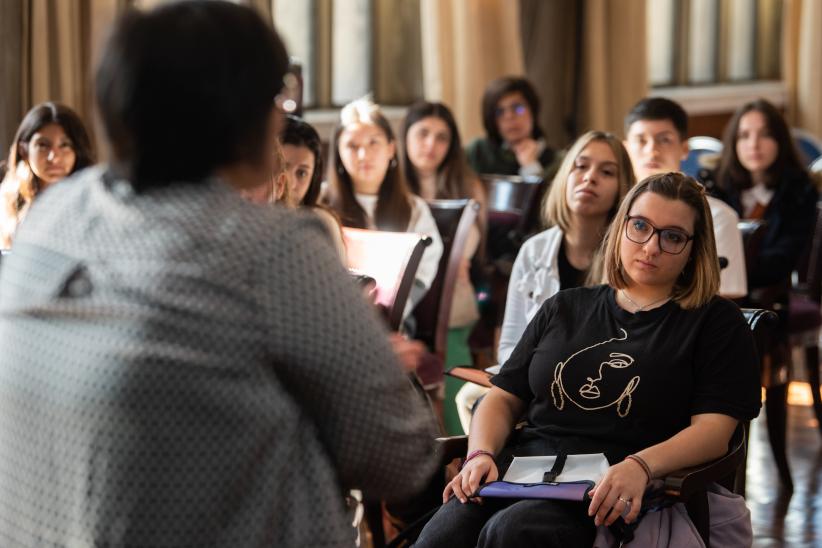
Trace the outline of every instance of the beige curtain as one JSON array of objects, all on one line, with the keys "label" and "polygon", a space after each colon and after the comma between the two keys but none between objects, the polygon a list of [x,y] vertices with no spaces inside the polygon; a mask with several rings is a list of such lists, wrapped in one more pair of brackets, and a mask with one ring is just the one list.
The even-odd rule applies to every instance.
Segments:
[{"label": "beige curtain", "polygon": [[525,73],[520,37],[518,0],[421,0],[421,15],[424,90],[426,99],[440,101],[449,105],[453,111],[465,142],[483,134],[481,118],[481,96],[488,81],[503,75]]},{"label": "beige curtain", "polygon": [[615,2],[608,0],[585,0],[584,7],[581,88],[581,102],[579,114],[579,127],[581,132],[593,129],[611,131],[621,136],[624,117],[632,105],[648,93],[646,41],[646,0],[622,0]]},{"label": "beige curtain", "polygon": [[[4,83],[12,100],[4,109],[0,124],[4,139],[3,157],[23,115],[33,106],[44,101],[55,101],[63,103],[75,110],[86,123],[94,141],[96,135],[92,104],[92,68],[102,46],[103,41],[114,19],[128,4],[128,0],[15,0],[4,6],[4,27],[16,28],[14,35],[4,35],[0,44],[7,47],[10,40],[14,40],[14,55],[5,57],[3,66]],[[9,12],[14,14],[13,22],[5,18]]]},{"label": "beige curtain", "polygon": [[803,128],[818,136],[822,136],[822,102],[819,97],[822,89],[822,72],[819,67],[822,63],[822,2],[815,0],[785,0],[783,26],[783,78],[788,91],[788,104],[787,115],[789,123],[794,126]]},{"label": "beige curtain", "polygon": [[23,0],[5,0],[2,5],[2,16],[0,16],[0,83],[3,87],[2,98],[0,102],[0,160],[5,159],[23,111],[22,90],[20,86],[22,65],[20,54],[22,42]]},{"label": "beige curtain", "polygon": [[547,143],[554,148],[564,148],[573,138],[575,121],[574,114],[577,102],[575,79],[579,64],[576,58],[577,18],[579,3],[566,0],[520,0],[520,22],[526,75],[536,88],[541,104],[539,123],[544,132]]}]

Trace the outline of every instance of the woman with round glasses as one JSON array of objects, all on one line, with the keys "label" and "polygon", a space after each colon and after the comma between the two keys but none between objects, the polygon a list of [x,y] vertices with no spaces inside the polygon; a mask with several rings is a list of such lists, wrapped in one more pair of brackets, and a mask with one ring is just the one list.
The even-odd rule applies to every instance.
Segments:
[{"label": "woman with round glasses", "polygon": [[[600,282],[601,268],[592,274],[596,251],[623,198],[636,181],[628,154],[619,139],[610,133],[591,131],[580,137],[571,147],[562,162],[542,205],[542,220],[549,228],[528,239],[519,250],[511,272],[497,355],[498,363],[502,364],[507,360],[529,323],[546,300],[560,290]],[[488,390],[473,384],[466,384],[457,395],[457,407],[464,430],[468,432],[475,401]]]},{"label": "woman with round glasses", "polygon": [[543,133],[536,121],[539,115],[540,103],[536,92],[531,84],[524,78],[508,76],[496,79],[489,83],[484,93],[482,101],[482,118],[487,137],[475,139],[467,149],[468,161],[474,171],[481,174],[526,175],[546,176],[546,172],[556,159],[556,152],[548,147],[543,137]]},{"label": "woman with round glasses", "polygon": [[[629,524],[637,519],[647,483],[674,470],[706,462],[724,455],[737,423],[757,416],[760,405],[758,369],[751,333],[737,306],[717,295],[719,272],[710,212],[700,185],[680,172],[650,176],[630,190],[610,225],[603,247],[605,285],[560,291],[543,304],[493,383],[493,387],[479,406],[473,420],[465,464],[443,493],[444,504],[426,526],[415,546],[546,546],[551,547],[592,546],[597,526],[612,524],[621,514]],[[559,455],[604,453],[611,465],[585,502],[484,498],[481,505],[472,496],[481,484],[501,477],[513,456]],[[524,428],[512,430],[523,416],[527,419]]]}]

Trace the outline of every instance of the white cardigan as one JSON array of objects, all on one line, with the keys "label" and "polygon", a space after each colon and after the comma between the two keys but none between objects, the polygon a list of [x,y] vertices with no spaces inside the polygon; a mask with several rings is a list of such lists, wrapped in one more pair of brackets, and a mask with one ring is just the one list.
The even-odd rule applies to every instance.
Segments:
[{"label": "white cardigan", "polygon": [[728,264],[720,273],[720,283],[719,294],[728,298],[737,298],[747,296],[747,278],[744,251],[741,233],[738,227],[739,218],[735,210],[721,200],[708,196],[707,201],[711,211],[716,243],[717,256],[727,258]]},{"label": "white cardigan", "polygon": [[503,323],[501,330],[498,352],[498,364],[505,363],[524,332],[528,324],[545,301],[560,290],[558,255],[564,235],[559,227],[553,227],[528,239],[521,247],[514,263],[509,283]]}]

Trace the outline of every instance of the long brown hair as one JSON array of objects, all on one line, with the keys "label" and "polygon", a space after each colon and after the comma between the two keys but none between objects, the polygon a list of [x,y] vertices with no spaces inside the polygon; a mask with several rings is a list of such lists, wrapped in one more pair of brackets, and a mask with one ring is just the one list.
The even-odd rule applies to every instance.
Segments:
[{"label": "long brown hair", "polygon": [[[383,133],[390,144],[396,141],[389,123],[380,110],[370,99],[364,98],[349,103],[341,110],[341,122],[334,130],[331,149],[331,162],[329,175],[330,191],[330,205],[339,215],[343,225],[356,228],[368,228],[366,213],[356,200],[353,181],[343,165],[339,150],[339,138],[346,128],[356,123],[376,125]],[[374,223],[379,230],[402,232],[407,231],[412,215],[412,197],[408,189],[395,153],[380,184],[374,218]]]},{"label": "long brown hair", "polygon": [[401,130],[403,170],[410,190],[417,195],[421,194],[420,183],[415,168],[407,155],[407,146],[408,132],[414,124],[427,117],[434,117],[443,121],[448,128],[450,135],[450,142],[445,157],[442,162],[437,168],[437,172],[443,183],[437,186],[436,199],[454,199],[473,198],[474,192],[471,182],[477,178],[468,165],[457,126],[451,111],[442,103],[421,101],[414,104],[409,108],[403,121]]},{"label": "long brown hair", "polygon": [[736,146],[741,118],[752,110],[761,113],[765,119],[768,130],[778,147],[777,159],[766,169],[766,187],[775,188],[784,180],[807,179],[808,175],[800,159],[788,126],[781,114],[771,103],[763,99],[758,99],[745,104],[737,110],[725,129],[723,137],[723,149],[717,173],[717,184],[725,191],[735,192],[752,187],[751,175],[741,164],[737,155]]},{"label": "long brown hair", "polygon": [[0,232],[1,245],[6,248],[11,242],[11,235],[24,212],[42,189],[42,183],[33,172],[28,164],[29,153],[28,146],[34,134],[47,125],[56,124],[62,128],[70,142],[75,155],[75,161],[69,173],[70,174],[94,164],[94,154],[88,134],[80,117],[70,108],[62,104],[51,102],[45,102],[35,106],[25,115],[18,128],[11,146],[5,168],[6,170],[0,190],[4,220]]},{"label": "long brown hair", "polygon": [[695,213],[694,231],[690,259],[686,264],[673,289],[672,299],[684,309],[691,309],[702,306],[715,296],[719,288],[720,273],[713,228],[712,218],[703,187],[692,178],[679,172],[669,172],[650,176],[633,187],[622,202],[609,228],[603,245],[605,277],[608,284],[616,289],[626,288],[628,284],[621,262],[620,248],[630,210],[636,199],[645,192],[652,192],[670,200],[678,200],[689,206]]}]

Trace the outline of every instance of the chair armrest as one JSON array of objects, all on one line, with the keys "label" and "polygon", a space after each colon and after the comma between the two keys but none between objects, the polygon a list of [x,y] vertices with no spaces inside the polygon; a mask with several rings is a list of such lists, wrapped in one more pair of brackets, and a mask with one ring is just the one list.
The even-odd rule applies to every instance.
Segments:
[{"label": "chair armrest", "polygon": [[490,381],[492,375],[485,371],[466,366],[459,366],[450,369],[445,373],[448,375],[458,379],[474,383],[489,388],[493,387]]},{"label": "chair armrest", "polygon": [[663,480],[666,496],[682,502],[687,502],[693,494],[704,492],[709,483],[720,481],[734,475],[739,466],[745,459],[746,451],[745,430],[740,426],[737,434],[733,437],[731,449],[722,457],[704,464],[679,470],[667,475]]},{"label": "chair armrest", "polygon": [[468,435],[444,437],[435,439],[435,451],[439,458],[443,466],[449,464],[452,460],[465,457],[467,453],[468,443]]}]

